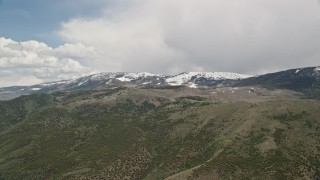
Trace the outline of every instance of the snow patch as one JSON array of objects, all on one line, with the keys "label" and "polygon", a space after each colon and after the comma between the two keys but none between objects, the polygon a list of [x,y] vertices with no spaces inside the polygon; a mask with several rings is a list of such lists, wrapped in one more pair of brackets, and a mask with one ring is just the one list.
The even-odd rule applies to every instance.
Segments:
[{"label": "snow patch", "polygon": [[125,77],[121,77],[116,79],[120,80],[118,81],[126,82],[130,82],[132,79]]},{"label": "snow patch", "polygon": [[41,88],[33,88],[30,90],[35,91],[41,90]]},{"label": "snow patch", "polygon": [[140,72],[138,73],[125,73],[121,76],[123,77],[118,77],[117,79],[124,82],[129,82],[135,80],[142,79],[140,78],[152,77],[157,76],[161,76],[163,75],[158,75],[145,72]]},{"label": "snow patch", "polygon": [[180,85],[187,83],[192,80],[193,81],[200,78],[204,78],[212,80],[232,80],[243,79],[248,78],[253,76],[249,75],[246,75],[234,73],[224,72],[186,72],[170,77],[172,78],[167,78],[166,81],[169,85],[175,86]]},{"label": "snow patch", "polygon": [[57,82],[44,83],[40,84],[40,85],[44,87],[47,86],[58,85],[63,84],[65,84],[70,81],[59,81]]},{"label": "snow patch", "polygon": [[296,74],[300,72],[300,70],[298,68],[295,72]]},{"label": "snow patch", "polygon": [[100,74],[95,74],[90,77],[91,80],[93,81],[97,81],[107,79],[114,78],[118,75],[120,74],[118,73],[98,73]]},{"label": "snow patch", "polygon": [[151,84],[153,82],[149,81],[151,82],[144,82],[143,85]]},{"label": "snow patch", "polygon": [[108,80],[105,84],[109,84],[113,81],[111,80],[112,79]]},{"label": "snow patch", "polygon": [[190,83],[189,86],[191,88],[197,88],[197,85],[194,83]]},{"label": "snow patch", "polygon": [[88,79],[84,81],[78,83],[78,86],[80,86],[88,82]]}]

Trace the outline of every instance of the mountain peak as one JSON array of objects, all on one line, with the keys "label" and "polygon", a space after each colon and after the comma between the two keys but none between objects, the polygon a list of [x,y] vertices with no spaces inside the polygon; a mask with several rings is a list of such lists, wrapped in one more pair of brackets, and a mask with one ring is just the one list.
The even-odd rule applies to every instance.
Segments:
[{"label": "mountain peak", "polygon": [[125,86],[125,87],[148,86],[187,86],[192,88],[205,87],[239,86],[248,85],[257,85],[291,89],[292,90],[303,91],[300,89],[314,89],[319,87],[320,70],[320,66],[318,67],[312,67],[292,69],[279,72],[256,76],[227,72],[185,72],[175,75],[170,75],[154,74],[146,72],[105,72],[82,77],[77,79],[38,84],[32,86],[12,87],[0,88],[0,93],[4,94],[17,94],[48,93],[59,91],[73,91],[94,90],[106,88],[112,88]]},{"label": "mountain peak", "polygon": [[170,85],[179,85],[188,84],[192,83],[192,86],[194,86],[193,83],[197,84],[197,82],[205,80],[207,81],[209,80],[213,81],[232,80],[238,80],[247,78],[252,77],[251,75],[247,75],[234,73],[228,72],[185,72],[180,74],[172,76],[171,78],[166,79],[166,82]]}]

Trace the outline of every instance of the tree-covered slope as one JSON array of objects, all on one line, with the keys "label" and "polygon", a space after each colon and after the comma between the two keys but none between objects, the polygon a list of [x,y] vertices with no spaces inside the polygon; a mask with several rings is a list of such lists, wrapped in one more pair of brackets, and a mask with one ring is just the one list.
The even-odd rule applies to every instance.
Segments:
[{"label": "tree-covered slope", "polygon": [[[24,99],[32,99],[32,106],[24,100],[14,100],[0,103],[9,104],[18,104],[14,106],[6,106],[8,112],[15,112],[16,107],[24,107],[22,119],[16,122],[14,118],[9,119],[5,118],[8,113],[0,113],[0,122],[12,122],[10,128],[6,128],[0,135],[0,174],[2,179],[160,179],[166,178],[171,179],[276,179],[315,178],[320,175],[320,101],[301,99],[288,92],[275,92],[261,88],[251,92],[250,88],[228,89],[193,89],[181,87],[179,88],[122,88],[109,90],[91,91],[76,93],[58,93],[46,96],[25,96]],[[41,106],[27,110],[30,107],[35,107],[34,103]]]}]

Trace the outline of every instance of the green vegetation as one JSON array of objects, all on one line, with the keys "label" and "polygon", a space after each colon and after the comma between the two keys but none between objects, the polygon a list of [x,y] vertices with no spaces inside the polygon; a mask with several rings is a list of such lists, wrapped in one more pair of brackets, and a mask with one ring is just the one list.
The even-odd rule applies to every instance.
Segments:
[{"label": "green vegetation", "polygon": [[182,88],[171,89],[163,89],[143,88],[124,88],[99,90],[73,93],[56,93],[49,95],[37,95],[25,96],[9,101],[0,102],[0,179],[163,179],[172,175],[173,180],[176,176],[202,179],[209,177],[220,179],[299,179],[315,178],[320,175],[320,102],[316,100],[300,99],[286,99],[259,101],[254,103],[242,101],[225,101],[209,95],[202,91],[186,91]]}]

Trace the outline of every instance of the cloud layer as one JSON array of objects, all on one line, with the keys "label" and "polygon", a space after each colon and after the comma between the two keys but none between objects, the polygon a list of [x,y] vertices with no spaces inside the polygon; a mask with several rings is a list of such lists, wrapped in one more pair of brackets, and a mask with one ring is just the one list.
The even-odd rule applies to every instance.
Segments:
[{"label": "cloud layer", "polygon": [[25,85],[29,85],[39,83],[46,81],[51,81],[63,79],[68,79],[86,74],[91,72],[91,68],[83,66],[80,61],[84,62],[88,58],[94,58],[96,53],[93,48],[87,47],[82,44],[66,44],[56,48],[52,48],[43,43],[35,41],[17,42],[7,38],[0,37],[0,78],[1,76],[0,86]]},{"label": "cloud layer", "polygon": [[151,0],[126,0],[116,1],[106,0],[105,9],[101,16],[94,18],[76,18],[62,24],[59,33],[60,37],[67,42],[74,43],[80,42],[86,45],[95,47],[100,56],[91,64],[100,71],[147,71],[159,73],[173,73],[183,71],[232,71],[240,73],[261,73],[296,67],[319,65],[320,53],[320,8],[317,0],[243,0],[239,1],[229,0]]},{"label": "cloud layer", "polygon": [[76,18],[63,22],[57,34],[65,44],[55,48],[50,47],[43,43],[36,41],[17,42],[13,40],[0,37],[0,86],[25,85],[76,77],[94,72],[109,71],[127,71],[132,72],[145,71],[155,73],[177,73],[185,71],[226,71],[250,74],[257,74],[298,67],[320,66],[320,8],[318,0],[244,0],[237,1],[231,0],[111,0],[82,0],[77,3],[67,0],[64,5],[77,8],[89,6],[97,9],[95,16]]}]

